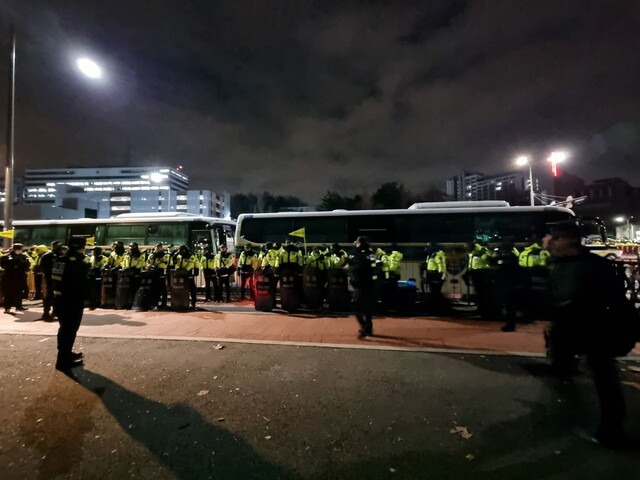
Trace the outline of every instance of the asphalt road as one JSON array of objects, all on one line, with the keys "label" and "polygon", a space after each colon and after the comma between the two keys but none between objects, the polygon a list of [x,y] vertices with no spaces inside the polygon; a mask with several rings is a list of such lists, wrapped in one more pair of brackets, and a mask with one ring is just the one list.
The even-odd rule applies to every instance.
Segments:
[{"label": "asphalt road", "polygon": [[[75,380],[54,370],[55,339],[50,337],[1,335],[0,340],[0,414],[3,421],[0,436],[0,471],[4,479],[92,478],[111,479],[141,478],[216,479],[281,478],[423,479],[638,479],[640,456],[637,452],[611,452],[585,439],[597,422],[597,403],[587,375],[563,385],[539,373],[544,361],[533,358],[237,344],[226,344],[222,350],[207,342],[104,339],[82,338],[77,342],[86,356],[86,367],[75,370]],[[640,437],[640,374],[626,366],[625,387],[629,408],[628,432]]]}]

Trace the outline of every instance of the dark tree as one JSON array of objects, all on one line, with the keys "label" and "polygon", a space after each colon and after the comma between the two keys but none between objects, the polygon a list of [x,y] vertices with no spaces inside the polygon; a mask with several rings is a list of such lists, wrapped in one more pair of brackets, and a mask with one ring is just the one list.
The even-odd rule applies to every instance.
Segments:
[{"label": "dark tree", "polygon": [[410,193],[406,191],[403,184],[399,184],[396,182],[387,182],[380,186],[372,196],[372,203],[374,208],[389,209],[407,208],[411,202],[410,197]]},{"label": "dark tree", "polygon": [[327,191],[317,208],[319,211],[329,211],[341,209],[354,210],[362,209],[362,197],[359,195],[352,197],[343,196],[336,192],[332,191]]},{"label": "dark tree", "polygon": [[256,195],[252,194],[247,194],[239,193],[231,196],[231,206],[230,206],[232,218],[237,218],[239,214],[244,213],[251,213],[258,212],[258,199]]}]

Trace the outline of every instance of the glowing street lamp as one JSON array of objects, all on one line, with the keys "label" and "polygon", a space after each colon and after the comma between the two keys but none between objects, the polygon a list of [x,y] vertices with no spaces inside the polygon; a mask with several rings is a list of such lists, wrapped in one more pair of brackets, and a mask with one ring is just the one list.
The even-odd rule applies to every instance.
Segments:
[{"label": "glowing street lamp", "polygon": [[561,151],[553,151],[546,160],[551,163],[552,167],[552,174],[554,177],[557,176],[557,164],[565,161],[569,156],[567,152]]},{"label": "glowing street lamp", "polygon": [[94,79],[99,79],[103,77],[103,72],[101,67],[94,61],[86,57],[81,57],[76,60],[76,65],[79,71],[84,75],[89,78]]}]

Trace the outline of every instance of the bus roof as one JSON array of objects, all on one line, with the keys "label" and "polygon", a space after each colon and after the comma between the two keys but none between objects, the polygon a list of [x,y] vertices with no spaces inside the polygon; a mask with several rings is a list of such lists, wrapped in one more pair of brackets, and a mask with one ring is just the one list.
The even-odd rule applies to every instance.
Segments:
[{"label": "bus roof", "polygon": [[11,223],[15,226],[62,225],[85,224],[118,224],[139,223],[188,222],[201,221],[210,224],[228,225],[232,226],[236,223],[231,220],[193,215],[185,216],[176,216],[168,215],[164,216],[152,215],[147,216],[143,215],[136,215],[123,218],[91,219],[89,218],[73,219],[41,220],[16,220]]},{"label": "bus roof", "polygon": [[504,206],[482,207],[472,208],[468,207],[453,207],[445,208],[441,207],[431,208],[401,209],[357,210],[324,211],[316,212],[290,212],[268,213],[253,213],[241,214],[238,218],[238,223],[244,218],[281,218],[286,217],[290,218],[311,217],[344,216],[377,215],[414,215],[435,214],[458,213],[493,213],[516,212],[524,213],[535,212],[547,212],[554,211],[563,212],[573,216],[575,215],[573,211],[567,208],[554,206]]}]

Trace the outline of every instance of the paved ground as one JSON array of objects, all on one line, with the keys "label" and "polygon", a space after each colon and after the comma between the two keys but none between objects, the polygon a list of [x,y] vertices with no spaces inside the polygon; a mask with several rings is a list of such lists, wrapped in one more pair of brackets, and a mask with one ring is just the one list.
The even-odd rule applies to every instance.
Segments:
[{"label": "paved ground", "polygon": [[[255,342],[353,346],[371,348],[387,348],[439,350],[444,349],[480,350],[490,353],[519,352],[529,354],[544,354],[543,330],[546,325],[542,322],[520,326],[517,332],[505,333],[500,331],[501,323],[483,321],[475,319],[424,317],[390,317],[376,318],[374,322],[376,335],[365,340],[357,340],[356,335],[358,327],[353,316],[319,316],[315,314],[258,313],[249,302],[242,304],[203,304],[201,311],[180,313],[165,311],[142,312],[107,310],[86,311],[79,334],[83,336],[118,338],[151,338],[194,339],[216,341],[250,341]],[[54,335],[57,331],[57,322],[47,323],[39,320],[42,310],[32,304],[30,311],[12,315],[0,314],[0,333],[35,334]],[[640,354],[640,345],[635,353]]]},{"label": "paved ground", "polygon": [[[113,479],[137,478],[220,479],[270,478],[429,479],[634,479],[640,470],[640,454],[609,452],[582,437],[595,426],[597,408],[589,379],[581,376],[572,384],[560,384],[540,374],[544,359],[493,355],[436,354],[414,351],[384,351],[225,343],[223,350],[208,342],[81,338],[77,345],[87,356],[85,369],[76,369],[75,380],[53,370],[55,338],[44,336],[0,335],[0,415],[4,418],[0,435],[0,470],[6,479],[90,478]],[[627,362],[625,376],[629,413],[629,431],[640,436],[640,377]],[[454,427],[465,427],[472,437],[450,432]]]}]

